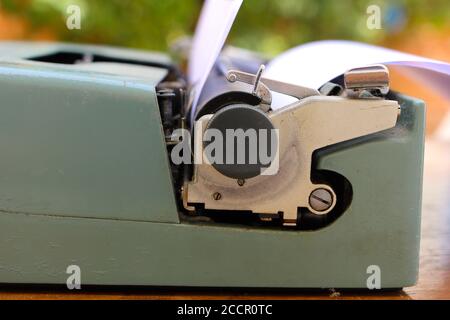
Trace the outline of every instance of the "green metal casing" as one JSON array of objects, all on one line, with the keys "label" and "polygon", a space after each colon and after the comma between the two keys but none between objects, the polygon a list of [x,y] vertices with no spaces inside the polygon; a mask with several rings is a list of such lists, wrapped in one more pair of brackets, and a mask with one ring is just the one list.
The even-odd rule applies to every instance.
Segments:
[{"label": "green metal casing", "polygon": [[[3,44],[0,50],[0,151],[0,283],[66,284],[68,265],[78,265],[82,272],[81,284],[121,285],[312,288],[365,288],[370,264],[380,266],[382,288],[397,288],[414,285],[417,279],[419,251],[425,108],[421,101],[398,95],[402,110],[397,127],[377,134],[350,141],[318,152],[318,168],[337,172],[349,179],[353,189],[353,199],[347,211],[330,226],[316,231],[294,231],[185,221],[179,219],[155,90],[156,84],[168,74],[165,68],[149,67],[99,65],[94,68],[26,61],[26,58],[54,51],[89,52],[143,61],[170,63],[164,56],[100,47],[59,45]],[[10,58],[11,48],[18,48]]]}]

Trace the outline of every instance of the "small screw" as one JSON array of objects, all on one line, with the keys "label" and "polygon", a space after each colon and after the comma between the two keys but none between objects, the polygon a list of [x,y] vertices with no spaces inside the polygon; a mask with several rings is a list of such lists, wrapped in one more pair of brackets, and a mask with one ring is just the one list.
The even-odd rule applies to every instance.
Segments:
[{"label": "small screw", "polygon": [[230,82],[234,82],[238,79],[237,78],[236,74],[232,73],[228,75],[228,81]]},{"label": "small screw", "polygon": [[311,207],[311,208],[319,212],[328,210],[332,205],[333,203],[333,196],[329,190],[322,188],[318,188],[311,192],[309,199],[309,203]]},{"label": "small screw", "polygon": [[222,196],[219,192],[215,192],[213,195],[213,199],[215,200],[219,200],[223,197]]},{"label": "small screw", "polygon": [[239,186],[243,186],[245,184],[245,180],[243,179],[238,179],[237,182]]}]

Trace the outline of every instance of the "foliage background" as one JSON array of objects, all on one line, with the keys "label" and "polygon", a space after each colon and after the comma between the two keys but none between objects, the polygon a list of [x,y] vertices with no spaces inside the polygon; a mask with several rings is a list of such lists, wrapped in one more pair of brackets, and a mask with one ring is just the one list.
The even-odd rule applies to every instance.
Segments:
[{"label": "foliage background", "polygon": [[[245,0],[230,36],[229,42],[238,46],[270,54],[275,54],[288,48],[308,41],[331,38],[338,39],[351,39],[374,43],[388,43],[393,39],[408,37],[419,27],[424,27],[441,30],[449,30],[450,14],[450,0],[339,0]],[[9,0],[0,0],[2,10],[20,16],[28,22],[26,32],[30,38],[37,30],[48,29],[56,39],[67,41],[109,44],[157,50],[166,50],[169,44],[178,37],[192,34],[202,5],[202,0]],[[69,30],[65,27],[66,9],[69,4],[78,4],[82,10],[82,30]],[[382,30],[369,30],[366,26],[367,15],[366,8],[374,3],[382,8],[383,26]]]}]

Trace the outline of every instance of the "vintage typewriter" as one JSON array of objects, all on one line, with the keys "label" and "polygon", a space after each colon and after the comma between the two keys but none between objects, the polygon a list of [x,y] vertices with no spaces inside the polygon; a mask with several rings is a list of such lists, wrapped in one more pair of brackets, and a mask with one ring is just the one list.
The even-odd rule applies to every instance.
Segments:
[{"label": "vintage typewriter", "polygon": [[[422,101],[389,91],[389,70],[380,64],[351,70],[316,90],[265,78],[262,57],[228,47],[224,49],[207,79],[196,108],[192,107],[192,91],[178,62],[162,54],[99,46],[35,43],[1,43],[0,48],[0,233],[0,283],[66,284],[68,265],[80,266],[82,285],[124,285],[295,288],[366,288],[371,265],[381,269],[381,288],[399,288],[413,285],[417,280],[420,225],[425,108]],[[221,150],[207,153],[215,142],[205,132],[223,133],[227,143],[239,140],[237,136],[227,136],[228,130],[238,130],[245,135],[240,144],[247,153],[240,161],[211,161]],[[274,96],[279,94],[295,97],[296,101],[275,110],[272,106]],[[269,157],[252,159],[251,153],[268,145]],[[234,147],[222,150],[223,159],[237,160]],[[250,129],[266,133],[265,139],[244,134]]]}]

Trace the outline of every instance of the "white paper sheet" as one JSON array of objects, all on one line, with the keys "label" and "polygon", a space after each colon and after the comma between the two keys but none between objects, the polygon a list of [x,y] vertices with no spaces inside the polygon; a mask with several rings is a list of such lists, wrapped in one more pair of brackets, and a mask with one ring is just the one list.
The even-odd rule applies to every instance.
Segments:
[{"label": "white paper sheet", "polygon": [[[309,87],[318,88],[325,83],[353,68],[379,63],[386,65],[395,65],[400,66],[409,74],[422,81],[423,85],[431,87],[450,99],[450,64],[443,62],[384,48],[351,41],[333,41],[317,41],[298,46],[283,53],[271,61],[266,68],[264,77]],[[276,109],[296,100],[288,96],[276,94],[273,98],[272,108]]]},{"label": "white paper sheet", "polygon": [[191,112],[191,116],[194,116],[196,107],[201,91],[210,72],[223,46],[243,0],[207,0],[204,5],[196,28],[190,53],[187,76],[190,84],[194,90],[193,112]]}]

